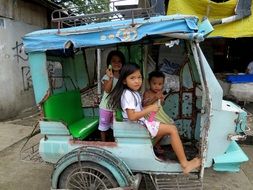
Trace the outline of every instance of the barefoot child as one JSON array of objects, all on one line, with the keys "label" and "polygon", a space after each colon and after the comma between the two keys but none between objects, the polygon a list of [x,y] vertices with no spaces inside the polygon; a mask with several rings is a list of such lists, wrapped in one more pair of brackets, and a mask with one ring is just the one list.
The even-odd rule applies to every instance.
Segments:
[{"label": "barefoot child", "polygon": [[108,131],[111,128],[113,119],[113,111],[111,110],[107,104],[108,101],[107,97],[108,95],[117,83],[122,65],[124,65],[124,55],[119,51],[113,50],[108,54],[107,61],[107,66],[106,73],[102,79],[101,82],[102,82],[103,96],[99,106],[99,125],[98,129],[100,130],[101,138],[102,141],[107,141]]},{"label": "barefoot child", "polygon": [[157,104],[153,104],[143,108],[142,103],[141,97],[139,93],[142,83],[142,76],[139,65],[133,63],[124,65],[121,71],[118,82],[113,90],[109,95],[109,104],[114,108],[121,108],[123,112],[122,114],[124,119],[139,122],[145,124],[150,134],[156,141],[160,139],[165,136],[171,136],[171,144],[174,151],[180,163],[184,173],[187,174],[194,169],[199,167],[201,162],[200,158],[195,158],[189,161],[186,158],[183,146],[178,133],[177,129],[172,125],[161,123],[158,121],[148,122],[144,117],[152,112],[156,112],[160,109]]},{"label": "barefoot child", "polygon": [[[162,104],[164,101],[163,89],[164,85],[165,75],[160,71],[152,71],[149,75],[148,80],[150,88],[150,89],[145,91],[143,96],[143,100],[142,104],[144,108],[145,107],[153,104],[156,103]],[[174,122],[164,111],[162,107],[160,107],[158,112],[156,113],[154,118],[158,121],[163,123],[172,125],[175,123]],[[156,142],[154,149],[157,154],[161,154],[165,152],[164,151],[161,147],[159,143],[160,142]],[[147,119],[151,117],[150,114],[145,117]]]}]

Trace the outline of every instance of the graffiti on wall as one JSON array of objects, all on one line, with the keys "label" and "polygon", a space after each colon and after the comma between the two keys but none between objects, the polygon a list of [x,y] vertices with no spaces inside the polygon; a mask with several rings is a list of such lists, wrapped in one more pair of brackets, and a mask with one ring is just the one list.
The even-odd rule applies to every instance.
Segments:
[{"label": "graffiti on wall", "polygon": [[[16,43],[14,47],[11,49],[15,51],[14,56],[16,59],[16,63],[20,65],[20,64],[24,65],[25,64],[27,65],[28,57],[24,52],[23,49],[23,43],[19,43],[17,40]],[[30,67],[28,66],[21,66],[21,71],[23,86],[23,90],[26,91],[27,91],[32,88],[32,82],[30,70]]]},{"label": "graffiti on wall", "polygon": [[27,91],[32,88],[32,80],[30,71],[30,67],[28,66],[23,66],[21,67],[22,75],[23,87],[24,91]]},{"label": "graffiti on wall", "polygon": [[[12,50],[15,51],[14,56],[16,58],[16,62],[20,67],[21,65],[21,73],[22,77],[23,89],[25,91],[27,91],[33,87],[32,83],[32,79],[31,75],[30,68],[28,65],[28,57],[24,52],[23,47],[23,43],[19,43],[17,40],[16,43],[14,47],[12,47]],[[51,84],[53,89],[60,88],[61,88],[63,84],[62,69],[60,62],[47,61],[47,66],[50,83]]]},{"label": "graffiti on wall", "polygon": [[13,47],[12,48],[15,52],[14,57],[16,57],[18,65],[20,62],[20,61],[25,62],[29,61],[28,60],[28,56],[27,55],[23,56],[22,57],[23,47],[23,43],[18,43],[20,42],[16,41],[16,45]]}]

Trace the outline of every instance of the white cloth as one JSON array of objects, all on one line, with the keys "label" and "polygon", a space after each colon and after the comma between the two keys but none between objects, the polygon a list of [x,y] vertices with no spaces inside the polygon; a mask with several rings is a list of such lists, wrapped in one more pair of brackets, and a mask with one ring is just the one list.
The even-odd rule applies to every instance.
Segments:
[{"label": "white cloth", "polygon": [[[124,90],[122,95],[121,98],[121,107],[123,111],[122,116],[126,119],[128,118],[127,114],[126,109],[133,109],[137,112],[142,111],[142,102],[141,97],[139,93],[140,92],[137,92],[131,91],[127,89],[125,90]],[[145,120],[143,116],[142,118],[138,119],[143,121]]]},{"label": "white cloth", "polygon": [[249,74],[253,74],[253,61],[251,61],[248,65],[247,67],[248,71]]}]

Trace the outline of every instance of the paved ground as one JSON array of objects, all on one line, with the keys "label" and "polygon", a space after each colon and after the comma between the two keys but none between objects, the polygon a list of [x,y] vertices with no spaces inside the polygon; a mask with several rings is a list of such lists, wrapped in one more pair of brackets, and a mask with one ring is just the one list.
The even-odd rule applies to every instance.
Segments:
[{"label": "paved ground", "polygon": [[[39,161],[35,159],[31,162],[24,161],[24,157],[19,153],[26,140],[26,136],[30,134],[37,119],[38,114],[31,109],[16,119],[5,122],[0,122],[0,190],[43,190],[50,189],[50,179],[53,166]],[[244,150],[249,157],[250,161],[242,165],[242,170],[237,173],[222,173],[213,171],[211,168],[205,170],[204,185],[204,190],[236,190],[240,189],[245,190],[253,190],[253,145],[241,145]],[[253,114],[253,105],[249,107],[250,108]],[[38,139],[34,139],[34,143],[39,141]],[[40,138],[38,134],[35,138]],[[32,116],[26,116],[32,114]]]},{"label": "paved ground", "polygon": [[45,163],[38,163],[22,161],[20,158],[20,150],[22,146],[25,141],[23,140],[4,150],[0,152],[0,189],[3,190],[50,190],[50,182],[51,172],[53,168],[52,166]]},{"label": "paved ground", "polygon": [[250,158],[250,161],[242,165],[241,170],[240,172],[236,173],[220,172],[216,172],[211,168],[205,170],[204,181],[204,190],[253,190],[253,160],[252,162],[253,156],[253,145],[243,145],[242,147],[243,149]]}]

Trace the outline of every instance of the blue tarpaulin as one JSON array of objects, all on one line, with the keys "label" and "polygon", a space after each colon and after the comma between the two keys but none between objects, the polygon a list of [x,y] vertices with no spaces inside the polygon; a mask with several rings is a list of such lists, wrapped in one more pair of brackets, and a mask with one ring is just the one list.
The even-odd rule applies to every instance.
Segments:
[{"label": "blue tarpaulin", "polygon": [[64,49],[68,43],[73,43],[74,48],[87,47],[92,47],[100,45],[107,45],[120,43],[127,42],[132,42],[137,41],[147,36],[168,34],[175,33],[179,33],[190,34],[189,38],[195,34],[202,35],[198,33],[198,25],[197,27],[198,18],[193,16],[177,15],[171,15],[169,16],[161,16],[146,18],[130,19],[126,20],[110,21],[98,23],[93,23],[81,26],[59,29],[52,29],[44,30],[33,32],[28,34],[23,37],[23,41],[26,52],[31,52],[53,50]]},{"label": "blue tarpaulin", "polygon": [[226,76],[226,78],[227,82],[232,83],[247,83],[251,82],[252,84],[253,80],[253,74],[245,74],[243,75],[230,75]]}]

